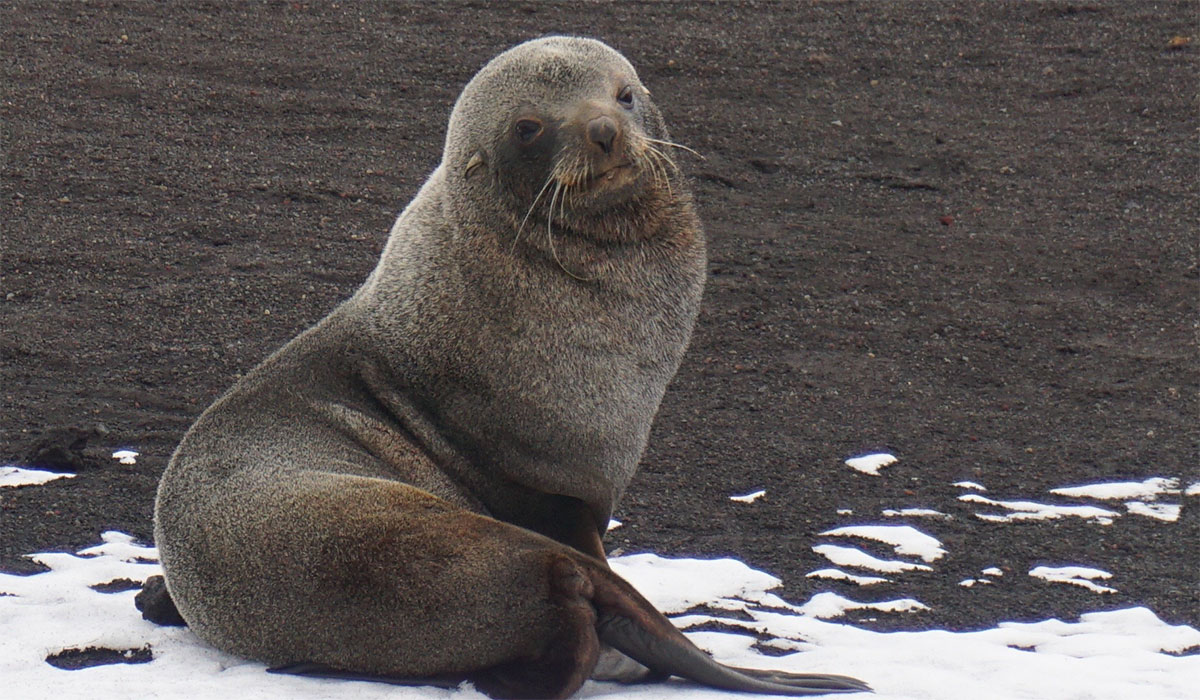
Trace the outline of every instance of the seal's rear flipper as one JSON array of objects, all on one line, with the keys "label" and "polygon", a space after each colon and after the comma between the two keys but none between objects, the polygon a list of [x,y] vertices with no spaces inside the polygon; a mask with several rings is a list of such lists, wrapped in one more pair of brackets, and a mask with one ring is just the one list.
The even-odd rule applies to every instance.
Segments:
[{"label": "seal's rear flipper", "polygon": [[817,674],[797,674],[780,671],[735,668],[723,665],[694,645],[628,583],[608,571],[591,569],[595,592],[592,600],[598,611],[596,629],[601,640],[655,671],[678,676],[713,687],[734,691],[797,696],[843,693],[871,692],[870,687],[862,681],[845,676]]},{"label": "seal's rear flipper", "polygon": [[818,674],[797,674],[779,671],[735,668],[723,665],[695,646],[683,636],[663,635],[661,630],[649,628],[627,617],[616,615],[602,615],[597,624],[600,639],[654,670],[682,677],[713,687],[734,691],[797,696],[843,693],[870,692],[871,688],[866,683],[846,676]]},{"label": "seal's rear flipper", "polygon": [[187,626],[186,622],[180,614],[167,589],[164,577],[160,575],[150,576],[144,583],[142,589],[135,597],[135,607],[141,612],[144,619],[153,623],[164,626]]},{"label": "seal's rear flipper", "polygon": [[[756,669],[737,667],[726,667],[743,675],[769,682],[786,684],[794,686],[821,687],[831,689],[821,692],[873,692],[868,684],[852,677],[832,674],[799,674],[769,669]],[[846,687],[854,688],[846,691]]]},{"label": "seal's rear flipper", "polygon": [[431,686],[448,689],[454,689],[467,679],[463,678],[440,677],[418,678],[406,678],[341,670],[324,664],[309,662],[301,662],[268,668],[266,672],[270,673],[343,680],[352,680],[382,683],[403,686]]}]

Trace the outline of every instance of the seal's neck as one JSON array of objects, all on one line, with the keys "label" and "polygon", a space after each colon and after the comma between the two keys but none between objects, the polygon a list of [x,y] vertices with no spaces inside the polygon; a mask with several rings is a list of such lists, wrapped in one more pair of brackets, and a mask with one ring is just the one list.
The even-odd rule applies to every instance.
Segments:
[{"label": "seal's neck", "polygon": [[518,484],[541,484],[550,492],[582,500],[597,514],[605,513],[632,477],[664,390],[681,360],[697,312],[705,273],[703,236],[689,206],[662,217],[663,226],[676,228],[619,245],[580,238],[541,238],[542,244],[513,237],[512,223],[485,209],[467,209],[448,200],[439,170],[397,221],[380,263],[353,300],[368,352],[373,352],[389,381],[428,413],[430,421],[475,463],[475,468]]}]

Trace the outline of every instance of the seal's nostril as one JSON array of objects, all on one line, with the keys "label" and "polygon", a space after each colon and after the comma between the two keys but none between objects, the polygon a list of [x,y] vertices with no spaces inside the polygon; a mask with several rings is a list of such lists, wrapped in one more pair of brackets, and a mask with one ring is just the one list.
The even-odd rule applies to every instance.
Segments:
[{"label": "seal's nostril", "polygon": [[587,134],[590,141],[598,145],[606,155],[612,152],[613,144],[618,132],[618,128],[616,122],[610,117],[605,115],[594,118],[588,122],[587,129]]}]

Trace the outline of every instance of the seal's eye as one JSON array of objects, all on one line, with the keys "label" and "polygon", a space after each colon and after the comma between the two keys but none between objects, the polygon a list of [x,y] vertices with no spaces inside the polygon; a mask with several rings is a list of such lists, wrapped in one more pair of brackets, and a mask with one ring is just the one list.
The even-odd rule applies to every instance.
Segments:
[{"label": "seal's eye", "polygon": [[543,132],[543,127],[541,123],[532,119],[519,119],[515,125],[515,132],[519,141],[524,144],[529,144],[539,136]]},{"label": "seal's eye", "polygon": [[627,108],[633,107],[634,97],[632,87],[626,84],[620,91],[617,96],[617,100]]}]

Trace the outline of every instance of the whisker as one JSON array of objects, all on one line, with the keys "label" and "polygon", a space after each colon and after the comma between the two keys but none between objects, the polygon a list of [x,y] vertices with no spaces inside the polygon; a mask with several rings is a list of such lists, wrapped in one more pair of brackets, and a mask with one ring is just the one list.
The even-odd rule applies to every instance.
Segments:
[{"label": "whisker", "polygon": [[562,190],[563,186],[561,181],[556,181],[555,187],[550,198],[547,219],[547,240],[553,258],[560,268],[566,271],[566,269],[557,255],[554,243],[552,224],[555,202]]},{"label": "whisker", "polygon": [[[583,189],[573,186],[581,182],[589,181],[592,167],[591,162],[584,160],[580,154],[576,154],[571,164],[570,171],[578,171],[582,166],[583,174],[583,178],[577,182],[567,185],[566,195],[571,197],[572,207],[576,206]],[[564,209],[566,198],[565,196],[563,201],[560,205],[560,215],[564,213]]]},{"label": "whisker", "polygon": [[661,187],[667,186],[662,176],[661,169],[661,165],[654,154],[648,150],[645,151],[647,168],[651,171],[654,184]]},{"label": "whisker", "polygon": [[665,154],[661,153],[658,149],[648,145],[645,152],[647,156],[647,161],[654,176],[655,181],[665,187],[669,196],[673,197],[673,190],[664,160],[668,163],[678,172],[678,167]]},{"label": "whisker", "polygon": [[525,226],[537,205],[549,186],[554,180],[554,173],[552,172],[535,197],[520,224],[514,238],[510,251],[510,256],[513,254],[520,239]]},{"label": "whisker", "polygon": [[547,221],[547,238],[552,258],[566,274],[575,279],[587,282],[593,279],[581,277],[570,271],[558,256],[554,243],[554,238],[551,223],[552,223],[555,199],[559,202],[560,217],[565,217],[565,205],[566,199],[570,194],[570,186],[558,182],[551,196],[549,208],[549,215]]},{"label": "whisker", "polygon": [[684,150],[695,155],[703,160],[708,160],[703,155],[691,148],[678,143],[649,137],[644,137],[647,141]]},{"label": "whisker", "polygon": [[674,159],[664,151],[649,144],[647,148],[652,151],[674,170],[677,172],[681,172],[680,168]]}]

